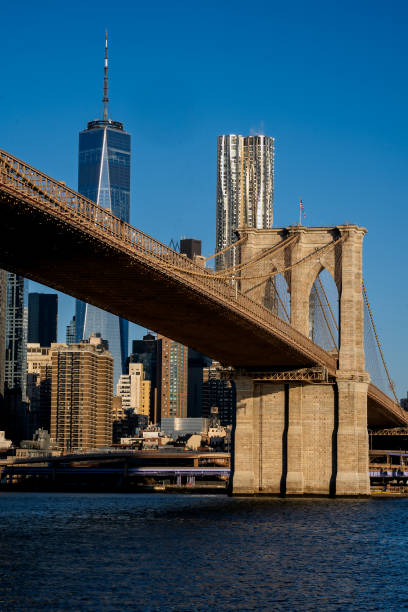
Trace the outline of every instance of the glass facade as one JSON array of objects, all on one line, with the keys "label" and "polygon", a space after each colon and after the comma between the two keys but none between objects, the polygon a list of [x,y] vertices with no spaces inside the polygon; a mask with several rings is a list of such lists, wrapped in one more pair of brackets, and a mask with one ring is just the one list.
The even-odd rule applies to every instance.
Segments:
[{"label": "glass facade", "polygon": [[[121,123],[108,120],[90,122],[86,130],[82,131],[79,136],[78,190],[81,194],[107,209],[124,221],[129,222],[130,212],[130,151],[131,139],[130,134],[124,131]],[[114,358],[114,389],[121,374],[126,372],[126,360],[128,352],[128,322],[91,305],[77,300],[76,307],[76,340],[88,339],[91,333],[100,333],[102,338],[108,341],[110,351]]]}]

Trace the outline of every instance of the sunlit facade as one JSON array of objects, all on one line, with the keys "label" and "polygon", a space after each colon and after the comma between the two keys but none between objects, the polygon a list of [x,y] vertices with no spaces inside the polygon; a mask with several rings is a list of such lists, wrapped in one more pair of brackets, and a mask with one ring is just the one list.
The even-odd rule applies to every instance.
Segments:
[{"label": "sunlit facade", "polygon": [[[80,133],[79,138],[78,190],[81,194],[107,209],[124,221],[129,222],[130,208],[130,154],[131,138],[129,134],[123,130],[123,125],[119,122],[108,120],[101,120],[88,123],[88,128]],[[115,387],[121,374],[126,372],[126,360],[128,353],[128,322],[112,314],[78,300],[76,304],[76,341],[89,338],[92,333],[98,333],[109,343],[109,350],[114,358],[114,383]]]},{"label": "sunlit facade", "polygon": [[[274,175],[274,138],[262,135],[244,137],[240,135],[231,135],[218,136],[217,171],[217,208],[216,231],[216,252],[220,251],[231,244],[237,239],[235,233],[238,228],[247,226],[259,229],[272,229],[273,219]],[[232,248],[222,255],[216,258],[216,269],[222,269],[238,264],[237,259],[239,255],[238,249]]]}]

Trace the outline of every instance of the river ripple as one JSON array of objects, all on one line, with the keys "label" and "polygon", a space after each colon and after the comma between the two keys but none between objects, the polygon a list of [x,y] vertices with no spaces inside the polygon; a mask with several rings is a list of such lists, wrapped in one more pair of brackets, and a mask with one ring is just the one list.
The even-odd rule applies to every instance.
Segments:
[{"label": "river ripple", "polygon": [[0,611],[138,611],[253,610],[396,611],[408,609],[408,577],[407,542],[408,499],[350,501],[327,500],[297,501],[182,495],[60,494],[0,494],[1,545],[0,550]]}]

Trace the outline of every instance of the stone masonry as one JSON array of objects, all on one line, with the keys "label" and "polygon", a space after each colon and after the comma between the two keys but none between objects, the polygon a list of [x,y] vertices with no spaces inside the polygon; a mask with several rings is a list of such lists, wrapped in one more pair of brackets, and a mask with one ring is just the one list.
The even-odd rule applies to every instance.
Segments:
[{"label": "stone masonry", "polygon": [[261,230],[247,229],[240,231],[248,237],[242,246],[241,261],[245,262],[292,236],[298,240],[273,256],[246,268],[241,277],[241,291],[270,308],[270,278],[253,279],[272,270],[281,270],[341,238],[335,246],[284,273],[291,299],[290,321],[293,326],[305,335],[309,336],[309,298],[314,281],[324,268],[332,275],[339,292],[340,312],[338,367],[335,379],[317,384],[301,381],[273,382],[258,372],[239,371],[235,378],[237,393],[237,408],[235,429],[232,490],[232,494],[337,495],[369,495],[367,412],[367,392],[369,377],[365,369],[364,342],[364,321],[362,287],[362,244],[366,229],[353,225],[343,225],[335,227],[311,228],[295,226],[284,229]]}]

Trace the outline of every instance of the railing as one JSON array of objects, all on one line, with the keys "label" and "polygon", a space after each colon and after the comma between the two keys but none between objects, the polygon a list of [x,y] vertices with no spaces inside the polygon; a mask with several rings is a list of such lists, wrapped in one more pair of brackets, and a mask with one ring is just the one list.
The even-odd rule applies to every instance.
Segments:
[{"label": "railing", "polygon": [[105,242],[109,242],[161,270],[202,292],[212,299],[216,298],[223,305],[243,315],[257,324],[269,329],[273,328],[275,334],[296,346],[299,350],[318,363],[327,367],[332,374],[336,368],[336,360],[320,347],[269,310],[238,291],[225,281],[216,277],[186,257],[141,231],[122,221],[109,210],[99,206],[76,192],[4,151],[0,149],[0,184],[19,198],[23,197],[39,205],[47,211],[69,220],[73,224],[80,226],[82,230],[90,232],[93,236],[102,238]]},{"label": "railing", "polygon": [[[337,366],[336,359],[297,330],[260,304],[238,291],[225,280],[217,278],[210,272],[174,250],[121,220],[110,211],[100,206],[59,182],[0,149],[0,186],[19,198],[23,197],[62,219],[68,220],[93,236],[104,240],[155,267],[197,290],[232,310],[241,314],[255,323],[269,330],[273,329],[274,333],[294,345],[302,352],[317,363],[326,367],[330,374],[334,374]],[[369,396],[386,407],[401,419],[401,409],[392,399],[370,383],[369,388]]]},{"label": "railing", "polygon": [[370,383],[368,386],[368,397],[373,400],[377,403],[385,407],[395,415],[400,420],[402,419],[403,421],[408,422],[408,415],[406,411],[397,403],[374,384]]}]

